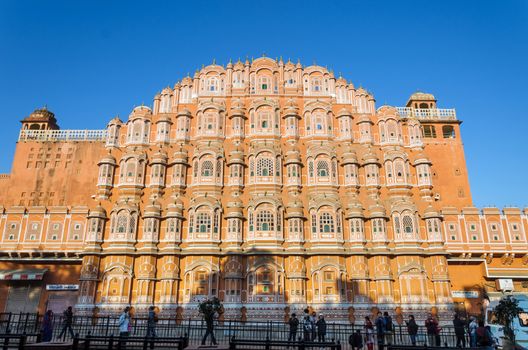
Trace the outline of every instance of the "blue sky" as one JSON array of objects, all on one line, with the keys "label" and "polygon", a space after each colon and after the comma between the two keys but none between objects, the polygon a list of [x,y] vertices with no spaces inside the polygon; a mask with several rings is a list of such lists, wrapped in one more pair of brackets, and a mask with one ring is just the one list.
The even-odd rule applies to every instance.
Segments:
[{"label": "blue sky", "polygon": [[219,63],[227,63],[230,58],[258,57],[264,53],[271,57],[281,56],[307,64],[317,63],[339,72],[357,86],[361,85],[374,93],[378,104],[404,105],[409,95],[416,90],[431,92],[437,97],[440,107],[456,108],[459,118],[463,120],[462,131],[473,197],[476,205],[528,206],[528,191],[524,180],[528,171],[527,139],[528,23],[528,1],[262,1],[143,1],[43,1],[5,0],[0,2],[0,73],[1,129],[0,172],[9,173],[21,119],[34,109],[45,104],[55,113],[63,129],[102,129],[114,115],[126,117],[134,105],[149,104],[156,92],[215,59]]}]

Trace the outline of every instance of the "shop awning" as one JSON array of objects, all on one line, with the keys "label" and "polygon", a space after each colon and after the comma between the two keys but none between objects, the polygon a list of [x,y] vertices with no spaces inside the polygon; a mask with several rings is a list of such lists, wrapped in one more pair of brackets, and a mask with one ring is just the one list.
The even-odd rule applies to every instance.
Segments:
[{"label": "shop awning", "polygon": [[15,270],[0,270],[0,280],[42,280],[45,272],[48,270],[46,269],[17,269]]}]

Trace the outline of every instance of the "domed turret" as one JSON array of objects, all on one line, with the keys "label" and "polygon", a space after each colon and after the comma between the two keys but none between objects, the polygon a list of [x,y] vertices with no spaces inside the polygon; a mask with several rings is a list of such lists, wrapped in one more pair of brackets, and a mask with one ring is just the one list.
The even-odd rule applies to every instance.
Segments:
[{"label": "domed turret", "polygon": [[429,93],[420,92],[416,92],[412,94],[407,102],[406,107],[418,108],[423,109],[432,109],[437,108],[436,103],[437,101],[433,95]]},{"label": "domed turret", "polygon": [[21,121],[23,130],[56,130],[60,129],[57,123],[54,113],[48,110],[46,106],[39,109],[36,109],[27,117]]}]

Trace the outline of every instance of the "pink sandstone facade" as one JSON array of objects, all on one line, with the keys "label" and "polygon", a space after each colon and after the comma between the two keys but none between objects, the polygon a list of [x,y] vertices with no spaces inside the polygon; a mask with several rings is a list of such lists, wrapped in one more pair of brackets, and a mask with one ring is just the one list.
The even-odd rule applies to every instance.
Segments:
[{"label": "pink sandstone facade", "polygon": [[53,113],[43,108],[23,120],[11,173],[0,176],[0,311],[42,311],[74,304],[78,313],[110,313],[130,304],[139,312],[154,304],[166,315],[195,316],[198,301],[217,295],[225,305],[226,317],[256,319],[282,319],[285,313],[309,306],[337,320],[353,320],[371,312],[374,307],[422,315],[431,309],[441,314],[453,311],[479,313],[483,298],[498,296],[505,287],[519,293],[528,292],[527,208],[473,208],[458,118],[454,109],[439,109],[432,94],[413,93],[405,107],[375,106],[374,96],[322,67],[297,64],[263,57],[249,62],[210,65],[155,95],[152,107],[134,107],[126,122],[114,117],[104,130],[60,130]]}]

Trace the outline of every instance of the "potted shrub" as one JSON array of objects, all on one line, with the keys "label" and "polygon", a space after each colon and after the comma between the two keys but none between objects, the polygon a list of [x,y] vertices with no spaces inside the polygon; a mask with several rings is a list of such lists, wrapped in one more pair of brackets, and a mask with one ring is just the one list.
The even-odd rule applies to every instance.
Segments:
[{"label": "potted shrub", "polygon": [[506,296],[499,301],[498,305],[494,308],[494,313],[498,323],[503,326],[503,331],[504,335],[503,340],[503,350],[510,350],[515,348],[515,333],[512,327],[513,320],[515,319],[522,310],[518,305],[518,301],[512,296]]}]

